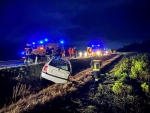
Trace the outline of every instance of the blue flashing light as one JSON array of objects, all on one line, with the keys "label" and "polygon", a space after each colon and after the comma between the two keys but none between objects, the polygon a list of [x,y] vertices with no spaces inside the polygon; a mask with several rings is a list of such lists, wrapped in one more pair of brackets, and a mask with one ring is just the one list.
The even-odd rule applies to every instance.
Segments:
[{"label": "blue flashing light", "polygon": [[100,46],[99,44],[98,46]]},{"label": "blue flashing light", "polygon": [[23,55],[26,53],[24,52],[20,53]]},{"label": "blue flashing light", "polygon": [[46,43],[48,40],[49,39],[45,39]]},{"label": "blue flashing light", "polygon": [[41,44],[43,44],[43,41],[40,41]]},{"label": "blue flashing light", "polygon": [[94,47],[94,45],[91,46]]},{"label": "blue flashing light", "polygon": [[34,44],[35,44],[35,42],[31,43]]},{"label": "blue flashing light", "polygon": [[63,44],[65,42],[61,40],[60,43]]}]

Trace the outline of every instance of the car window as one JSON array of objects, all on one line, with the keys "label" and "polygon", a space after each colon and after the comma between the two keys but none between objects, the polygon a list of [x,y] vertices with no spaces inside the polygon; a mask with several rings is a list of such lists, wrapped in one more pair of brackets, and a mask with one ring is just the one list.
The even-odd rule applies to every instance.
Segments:
[{"label": "car window", "polygon": [[65,62],[66,61],[57,60],[53,59],[49,64],[50,65],[54,67],[55,67],[68,71],[70,71],[70,68],[69,63]]}]

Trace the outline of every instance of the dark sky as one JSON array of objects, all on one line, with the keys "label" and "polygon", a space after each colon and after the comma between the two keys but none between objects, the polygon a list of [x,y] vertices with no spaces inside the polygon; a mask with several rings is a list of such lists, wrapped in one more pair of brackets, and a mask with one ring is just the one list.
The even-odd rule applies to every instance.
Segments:
[{"label": "dark sky", "polygon": [[118,48],[130,43],[135,42],[140,42],[147,39],[150,39],[150,0],[0,0],[0,44],[2,45],[12,43],[18,44],[22,44],[28,41],[37,40],[45,38],[45,37],[52,38],[64,39],[66,43],[70,43],[74,45],[86,47],[88,43],[92,40],[98,40],[102,41],[104,45],[110,48]]}]

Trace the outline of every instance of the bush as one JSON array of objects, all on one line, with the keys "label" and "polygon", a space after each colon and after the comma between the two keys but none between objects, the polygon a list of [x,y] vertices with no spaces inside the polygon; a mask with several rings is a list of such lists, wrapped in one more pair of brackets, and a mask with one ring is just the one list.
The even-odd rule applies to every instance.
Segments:
[{"label": "bush", "polygon": [[133,66],[131,68],[131,76],[130,77],[134,79],[139,78],[145,78],[146,75],[148,75],[149,69],[148,68],[148,64],[144,61],[135,61],[135,62],[134,66],[132,63]]},{"label": "bush", "polygon": [[124,85],[123,88],[124,94],[125,92],[128,96],[132,91],[132,86],[128,85]]},{"label": "bush", "polygon": [[116,94],[120,94],[122,91],[122,85],[123,87],[122,82],[118,81],[116,81],[112,88],[112,91]]},{"label": "bush", "polygon": [[147,93],[149,92],[149,87],[146,83],[145,81],[142,85],[141,83],[141,87],[144,92]]},{"label": "bush", "polygon": [[118,69],[114,72],[114,75],[120,78],[123,78],[121,77],[125,78],[128,74],[129,63],[129,59],[127,58],[123,59],[123,60],[121,64]]},{"label": "bush", "polygon": [[99,84],[98,91],[101,91],[103,88],[102,84]]},{"label": "bush", "polygon": [[97,109],[96,106],[90,105],[88,107],[87,105],[84,109],[82,108],[83,109],[78,109],[79,112],[84,113],[95,113],[96,109]]},{"label": "bush", "polygon": [[130,78],[135,79],[137,78],[138,72],[136,68],[134,67],[136,66],[132,66],[131,69],[131,73]]}]

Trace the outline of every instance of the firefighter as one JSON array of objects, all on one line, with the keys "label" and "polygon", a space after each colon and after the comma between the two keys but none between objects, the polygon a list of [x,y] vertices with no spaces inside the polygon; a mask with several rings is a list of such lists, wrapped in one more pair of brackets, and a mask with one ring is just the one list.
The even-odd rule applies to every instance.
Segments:
[{"label": "firefighter", "polygon": [[31,45],[30,44],[26,44],[25,50],[26,52],[26,56],[24,62],[25,63],[30,63],[31,56],[32,50]]},{"label": "firefighter", "polygon": [[51,60],[50,59],[50,54],[51,56],[50,49],[48,46],[46,49],[46,53],[47,61]]},{"label": "firefighter", "polygon": [[65,49],[63,49],[62,52],[62,56],[65,57]]},{"label": "firefighter", "polygon": [[74,48],[72,48],[71,51],[71,56],[74,56]]},{"label": "firefighter", "polygon": [[49,51],[50,57],[51,59],[52,57],[54,52],[54,48],[51,46],[49,46],[50,52]]},{"label": "firefighter", "polygon": [[76,47],[74,47],[74,56],[76,59]]},{"label": "firefighter", "polygon": [[92,68],[94,77],[93,77],[95,82],[98,82],[99,78],[100,70],[101,64],[101,60],[98,60],[92,59],[90,64]]},{"label": "firefighter", "polygon": [[50,51],[51,49],[51,56],[52,58],[55,54],[55,52],[53,46],[52,45]]},{"label": "firefighter", "polygon": [[61,58],[61,49],[59,45],[57,45],[56,53],[56,57],[57,56]]},{"label": "firefighter", "polygon": [[68,51],[70,58],[71,56],[71,48],[69,48]]}]

